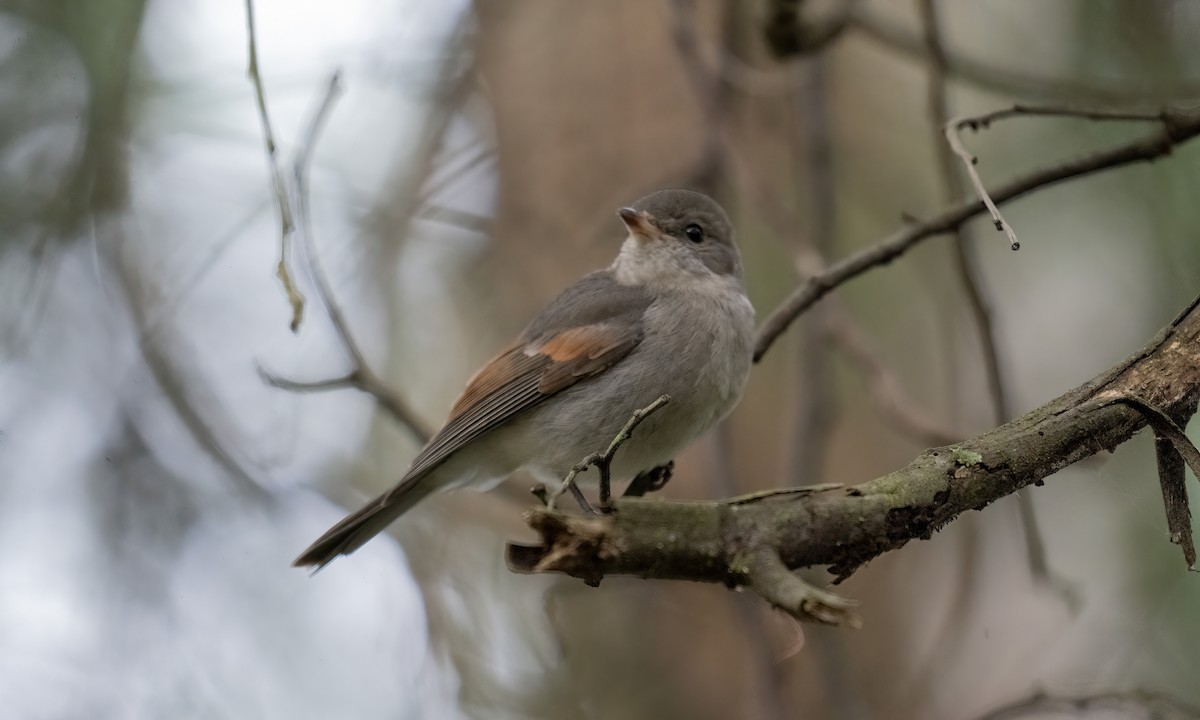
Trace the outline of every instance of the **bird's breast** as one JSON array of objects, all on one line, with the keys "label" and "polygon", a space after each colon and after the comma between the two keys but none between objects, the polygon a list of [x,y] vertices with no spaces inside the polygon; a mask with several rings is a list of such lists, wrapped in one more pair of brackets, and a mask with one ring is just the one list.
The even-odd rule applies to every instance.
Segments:
[{"label": "bird's breast", "polygon": [[594,378],[579,383],[541,405],[522,426],[525,441],[538,447],[532,465],[558,477],[586,454],[603,450],[635,412],[665,393],[673,398],[669,404],[645,420],[615,456],[614,478],[627,478],[641,471],[665,463],[726,416],[740,399],[750,368],[753,337],[754,311],[744,294],[731,281],[730,286],[705,287],[659,295],[645,313],[642,342],[625,359]]}]

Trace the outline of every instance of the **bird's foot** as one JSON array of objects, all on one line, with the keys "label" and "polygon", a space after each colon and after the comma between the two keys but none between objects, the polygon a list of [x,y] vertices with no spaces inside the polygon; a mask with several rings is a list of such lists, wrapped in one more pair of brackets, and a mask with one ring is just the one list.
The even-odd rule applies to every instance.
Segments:
[{"label": "bird's foot", "polygon": [[639,473],[627,487],[622,497],[641,497],[648,493],[660,491],[669,482],[673,475],[674,461],[672,460],[663,465]]}]

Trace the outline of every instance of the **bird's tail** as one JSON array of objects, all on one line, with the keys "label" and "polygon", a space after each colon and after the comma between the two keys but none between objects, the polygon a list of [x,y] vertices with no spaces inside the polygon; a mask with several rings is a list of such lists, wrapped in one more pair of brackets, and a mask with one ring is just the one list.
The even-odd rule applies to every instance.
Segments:
[{"label": "bird's tail", "polygon": [[319,570],[340,555],[349,555],[387,527],[401,515],[426,496],[437,489],[437,485],[428,473],[404,479],[399,484],[340,521],[314,542],[292,564],[296,567],[312,567]]}]

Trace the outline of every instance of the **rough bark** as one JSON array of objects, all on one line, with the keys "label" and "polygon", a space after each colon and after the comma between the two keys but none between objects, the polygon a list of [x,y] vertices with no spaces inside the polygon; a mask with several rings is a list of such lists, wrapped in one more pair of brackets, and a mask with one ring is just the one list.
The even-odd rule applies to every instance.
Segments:
[{"label": "rough bark", "polygon": [[846,601],[802,584],[792,573],[778,573],[777,557],[788,570],[825,565],[842,580],[872,558],[919,538],[925,539],[966,510],[980,509],[1103,449],[1111,451],[1148,423],[1139,407],[1149,407],[1179,421],[1191,416],[1200,393],[1200,297],[1140,351],[1094,379],[1015,420],[962,443],[927,450],[902,469],[858,485],[803,488],[709,502],[626,499],[618,502],[614,514],[596,517],[535,508],[526,519],[541,536],[541,546],[509,546],[509,567],[516,572],[562,572],[595,584],[608,575],[700,581],[750,588],[777,606],[801,618],[829,622],[854,622]]}]

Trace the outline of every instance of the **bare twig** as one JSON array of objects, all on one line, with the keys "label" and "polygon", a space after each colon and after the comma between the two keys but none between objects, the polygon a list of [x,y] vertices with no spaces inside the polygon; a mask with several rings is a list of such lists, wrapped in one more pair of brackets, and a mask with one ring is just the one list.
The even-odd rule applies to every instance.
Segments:
[{"label": "bare twig", "polygon": [[342,377],[308,382],[297,381],[281,377],[259,366],[258,371],[263,380],[276,387],[296,392],[312,392],[351,387],[372,395],[378,403],[406,428],[422,443],[430,437],[430,429],[399,395],[386,386],[371,369],[351,332],[343,310],[337,302],[319,261],[308,208],[307,170],[321,131],[341,91],[340,73],[335,72],[331,76],[318,104],[309,121],[303,140],[292,161],[292,184],[290,192],[285,192],[300,222],[293,226],[300,235],[308,265],[318,296],[325,306],[331,322],[343,348],[350,357],[353,370]]},{"label": "bare twig", "polygon": [[1015,251],[1020,248],[1020,243],[1014,231],[1001,215],[997,206],[989,194],[980,177],[977,170],[978,158],[965,149],[954,125],[946,124],[944,128],[944,134],[953,152],[962,160],[975,191],[986,207],[991,216],[995,229],[1005,233],[1009,240],[1011,249]]},{"label": "bare twig", "polygon": [[[800,314],[837,287],[876,266],[889,263],[923,240],[955,229],[985,210],[981,201],[963,201],[930,219],[909,224],[878,243],[836,263],[820,274],[809,279],[774,310],[760,329],[756,343],[754,358],[759,361],[775,341]],[[1164,130],[1113,148],[1037,171],[1003,185],[990,194],[995,203],[1002,204],[1038,189],[1070,179],[1138,162],[1153,160],[1169,154],[1175,147],[1200,135],[1200,114],[1164,111]]]},{"label": "bare twig", "polygon": [[988,129],[996,121],[1017,117],[1053,117],[1081,119],[1093,121],[1152,122],[1169,122],[1169,113],[1165,111],[1138,111],[1134,110],[1072,107],[1068,106],[1016,104],[1010,107],[975,116],[965,116],[946,122],[958,131],[965,129],[976,131]]},{"label": "bare twig", "polygon": [[245,0],[246,19],[248,38],[248,64],[247,73],[254,87],[256,102],[262,129],[268,165],[271,172],[280,214],[281,233],[280,256],[276,271],[286,293],[292,312],[290,327],[293,333],[298,332],[303,316],[305,298],[295,285],[287,264],[292,236],[295,228],[294,214],[289,201],[286,183],[277,156],[277,145],[269,116],[265,92],[259,68],[254,16],[254,0]]},{"label": "bare twig", "polygon": [[[335,72],[331,76],[321,100],[311,118],[302,144],[293,162],[292,172],[295,203],[300,219],[300,228],[307,259],[318,295],[322,299],[336,333],[356,369],[351,375],[370,376],[361,369],[367,368],[367,362],[351,333],[343,311],[334,298],[327,278],[318,259],[308,209],[307,171],[312,152],[322,127],[334,102],[341,93],[340,73]],[[402,420],[407,424],[416,416],[408,417],[408,412]]]},{"label": "bare twig", "polygon": [[[996,204],[989,195],[977,170],[978,158],[965,148],[960,134],[963,129],[968,128],[974,131],[988,128],[993,122],[1011,117],[1030,116],[1075,118],[1096,121],[1130,121],[1169,122],[1167,111],[1147,112],[1120,110],[1086,109],[1054,106],[1040,106],[1014,105],[1013,107],[991,112],[983,115],[963,117],[952,120],[944,120],[942,126],[944,135],[951,150],[960,158],[977,193],[991,215],[995,228],[1006,233],[1013,251],[1019,249],[1020,243],[1014,231],[1001,214]],[[923,0],[923,6],[929,4],[930,0]]]},{"label": "bare twig", "polygon": [[611,490],[611,464],[616,453],[623,444],[628,441],[639,424],[651,415],[669,403],[672,398],[668,395],[662,395],[645,407],[635,411],[603,453],[594,453],[584,458],[570,469],[559,488],[547,497],[545,504],[548,509],[553,509],[557,498],[564,492],[570,489],[585,509],[590,509],[577,486],[576,477],[592,466],[596,467],[600,475],[600,503],[603,510],[610,509],[612,505]]},{"label": "bare twig", "polygon": [[432,433],[431,428],[404,402],[402,398],[377,376],[365,365],[358,367],[344,376],[316,381],[296,381],[276,375],[259,364],[256,369],[263,381],[277,388],[299,393],[316,392],[347,388],[353,388],[372,396],[378,404],[404,426],[419,443],[427,442]]}]

